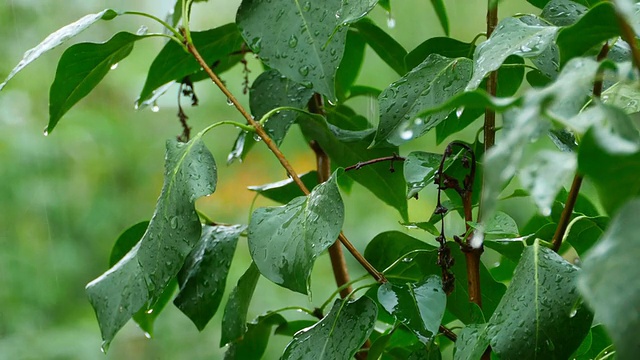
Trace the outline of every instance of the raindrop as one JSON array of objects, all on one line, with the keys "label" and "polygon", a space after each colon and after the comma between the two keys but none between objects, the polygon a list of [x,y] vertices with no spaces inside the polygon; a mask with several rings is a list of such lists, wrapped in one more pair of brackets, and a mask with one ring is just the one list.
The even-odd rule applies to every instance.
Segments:
[{"label": "raindrop", "polygon": [[227,98],[226,101],[227,105],[232,106],[234,105],[233,101],[229,98]]},{"label": "raindrop", "polygon": [[256,134],[253,135],[253,140],[257,142],[260,142],[262,140],[260,136]]},{"label": "raindrop", "polygon": [[148,339],[151,339],[151,334],[147,332],[144,332],[144,336]]},{"label": "raindrop", "polygon": [[46,138],[49,134],[48,130],[49,129],[45,128],[43,134]]},{"label": "raindrop", "polygon": [[107,353],[109,346],[109,342],[105,341],[103,341],[101,345],[101,353],[102,351],[105,355]]},{"label": "raindrop", "polygon": [[527,53],[525,52],[530,52],[532,49],[526,45],[522,45],[520,48],[521,51]]},{"label": "raindrop", "polygon": [[145,312],[148,314],[152,314],[154,310],[152,309],[150,309]]},{"label": "raindrop", "polygon": [[156,104],[154,104],[151,109],[152,112],[159,112],[160,109],[158,105]]},{"label": "raindrop", "polygon": [[402,131],[400,134],[401,139],[406,140],[410,140],[413,136],[413,131],[409,129]]},{"label": "raindrop", "polygon": [[419,126],[423,125],[424,124],[424,120],[421,118],[416,118],[414,121],[414,125]]},{"label": "raindrop", "polygon": [[308,0],[307,3],[306,1],[302,8],[303,11],[308,12],[311,8],[311,4]]},{"label": "raindrop", "polygon": [[137,30],[136,34],[140,36],[141,36],[145,35],[148,31],[148,27],[143,25]]},{"label": "raindrop", "polygon": [[331,99],[326,100],[328,101],[328,102],[331,106],[335,106],[337,105],[336,101],[335,101]]},{"label": "raindrop", "polygon": [[396,24],[396,20],[392,17],[391,13],[389,11],[387,19],[387,24],[388,28],[392,29],[394,28]]},{"label": "raindrop", "polygon": [[289,39],[288,44],[290,48],[294,48],[296,47],[298,43],[298,39],[295,35],[291,35],[291,37]]},{"label": "raindrop", "polygon": [[111,70],[115,70],[118,66],[120,64],[117,63],[113,64],[110,68]]},{"label": "raindrop", "polygon": [[176,229],[178,226],[178,218],[174,216],[175,217],[172,217],[170,221],[170,225],[172,229]]},{"label": "raindrop", "polygon": [[305,65],[299,68],[299,73],[303,76],[307,76],[309,73],[309,67]]},{"label": "raindrop", "polygon": [[251,48],[255,53],[259,53],[261,49],[261,42],[262,38],[261,37],[257,37],[251,40]]},{"label": "raindrop", "polygon": [[465,108],[463,107],[465,106],[463,106],[459,107],[456,111],[456,117],[460,118],[463,113]]}]

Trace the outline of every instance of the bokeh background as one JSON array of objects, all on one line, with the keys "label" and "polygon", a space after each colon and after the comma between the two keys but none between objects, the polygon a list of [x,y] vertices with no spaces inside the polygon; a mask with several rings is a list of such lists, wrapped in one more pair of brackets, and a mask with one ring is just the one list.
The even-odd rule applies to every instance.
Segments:
[{"label": "bokeh background", "polygon": [[[181,133],[176,114],[177,86],[158,101],[159,111],[135,110],[133,104],[145,80],[147,68],[164,42],[158,38],[138,42],[132,54],[105,78],[96,90],[72,109],[49,136],[42,135],[48,119],[48,88],[53,80],[58,58],[69,43],[45,55],[16,76],[0,94],[0,359],[221,359],[224,349],[219,349],[221,309],[202,333],[171,304],[156,321],[154,338],[149,339],[131,322],[119,332],[106,356],[100,352],[101,339],[97,321],[84,293],[84,286],[107,269],[111,247],[119,234],[129,226],[150,218],[163,181],[164,141]],[[40,42],[46,35],[86,14],[106,9],[146,11],[163,18],[174,5],[170,0],[125,1],[41,0],[4,0],[0,2],[0,78],[4,79],[26,50]],[[243,164],[226,165],[226,158],[236,136],[236,129],[218,128],[204,139],[219,165],[219,181],[217,193],[198,202],[198,207],[218,222],[246,223],[254,195],[245,187],[283,179],[286,175],[265,147],[257,146]],[[409,51],[429,37],[444,35],[428,1],[392,1],[392,15],[376,7],[371,17]],[[382,230],[402,230],[397,213],[356,185],[350,193],[343,193],[347,211],[345,233],[362,252],[367,242]],[[291,304],[312,307],[321,304],[335,288],[327,255],[318,258],[312,280],[313,299],[292,293],[261,279],[248,318]],[[184,108],[195,133],[216,120],[242,120],[213,85],[204,81],[195,84],[201,106]],[[485,0],[447,0],[452,37],[468,42],[485,29]],[[204,30],[232,22],[240,0],[212,0],[194,5],[193,30]],[[103,42],[119,30],[134,32],[143,25],[156,33],[160,26],[142,17],[126,16],[97,23],[70,43],[85,41]],[[369,49],[357,83],[383,88],[399,77]],[[282,148],[299,173],[313,169],[315,159],[295,127]],[[229,293],[250,262],[245,239],[241,238],[226,286]],[[419,201],[410,201],[410,216],[413,221],[425,220],[433,209],[433,196],[424,194]],[[247,105],[247,97],[241,95],[243,70],[239,66],[222,76],[231,90]],[[349,104],[376,124],[377,112],[375,100],[360,99]],[[437,150],[432,134],[401,148],[403,155],[414,149]],[[501,15],[534,10],[523,0],[501,3]],[[277,358],[288,341],[285,337],[273,336],[266,358]],[[353,278],[364,273],[347,253],[347,259]],[[250,58],[251,81],[260,73],[259,63]],[[257,199],[256,206],[273,205],[264,199]],[[427,238],[424,232],[411,232],[416,237]],[[302,316],[286,312],[288,319]],[[472,139],[475,129],[463,136]]]}]

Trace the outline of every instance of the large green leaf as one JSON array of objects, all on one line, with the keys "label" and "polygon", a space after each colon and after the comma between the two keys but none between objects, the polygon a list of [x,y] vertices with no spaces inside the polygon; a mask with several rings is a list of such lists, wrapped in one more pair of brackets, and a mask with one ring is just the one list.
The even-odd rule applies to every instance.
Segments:
[{"label": "large green leaf", "polygon": [[636,286],[640,274],[640,268],[637,262],[640,255],[640,243],[638,235],[640,231],[640,223],[637,216],[640,211],[640,202],[637,198],[630,201],[621,208],[613,219],[608,229],[597,244],[587,254],[583,263],[583,271],[579,278],[579,288],[590,306],[595,310],[597,317],[605,326],[615,345],[618,360],[635,359],[640,351],[640,343],[635,335],[640,330],[640,319],[637,315],[640,302],[640,287]]},{"label": "large green leaf", "polygon": [[247,329],[242,339],[231,344],[227,350],[224,359],[227,360],[260,359],[264,353],[274,326],[282,326],[287,324],[286,320],[279,313],[269,313],[259,317],[247,325]]},{"label": "large green leaf", "polygon": [[336,74],[336,88],[338,99],[342,102],[348,97],[352,95],[351,89],[360,72],[364,59],[366,44],[362,36],[357,32],[352,29],[350,29],[347,34],[345,50],[344,55]]},{"label": "large green leaf", "polygon": [[433,275],[417,283],[395,284],[388,282],[379,287],[377,295],[378,301],[386,311],[394,316],[407,327],[425,344],[429,343],[438,332],[445,310],[447,297],[442,288],[442,282],[439,276]]},{"label": "large green leaf", "polygon": [[141,240],[131,251],[109,270],[87,285],[86,291],[98,318],[105,347],[109,344],[119,329],[146,303],[155,303],[164,292],[171,279],[175,277],[187,256],[200,237],[201,227],[194,205],[196,199],[213,192],[217,181],[216,174],[216,165],[212,156],[201,140],[202,132],[187,143],[180,143],[174,140],[167,141],[164,185],[148,228]]},{"label": "large green leaf", "polygon": [[336,178],[342,170],[338,170],[324,183],[319,185],[307,196],[297,197],[284,206],[278,207],[260,208],[254,211],[248,229],[248,242],[251,255],[260,272],[268,279],[279,285],[304,294],[308,293],[309,279],[315,258],[335,242],[341,230],[344,219],[344,206],[337,185]]},{"label": "large green leaf", "polygon": [[589,330],[593,316],[585,307],[575,307],[580,297],[576,287],[578,269],[551,250],[543,247],[537,241],[531,246],[526,248],[516,269],[515,274],[507,291],[489,322],[487,331],[493,351],[502,358],[511,359],[566,359],[576,350]]},{"label": "large green leaf", "polygon": [[[264,72],[255,80],[250,89],[249,97],[251,112],[256,119],[260,119],[268,112],[278,107],[286,107],[304,108],[313,94],[312,90],[297,83],[280,74],[277,70],[272,69]],[[299,114],[293,111],[280,111],[270,117],[263,125],[264,129],[275,143],[280,146],[286,135],[291,125]],[[257,141],[254,138],[254,134],[250,134],[246,131],[241,131],[228,158],[228,162],[237,159],[242,160]]]},{"label": "large green leaf", "polygon": [[576,22],[588,11],[587,7],[571,0],[550,0],[543,9],[540,17],[548,21],[555,26],[566,26],[574,24]]},{"label": "large green leaf", "polygon": [[466,43],[449,37],[434,37],[426,40],[407,54],[405,58],[406,68],[411,69],[417,66],[421,63],[431,54],[438,54],[448,58],[471,57],[475,49],[475,44]]},{"label": "large green leaf", "polygon": [[237,285],[230,294],[226,304],[222,321],[222,329],[226,329],[221,334],[220,346],[222,347],[232,342],[240,341],[247,330],[247,326],[246,322],[248,309],[260,275],[260,272],[253,261],[250,266],[238,281]]},{"label": "large green leaf", "polygon": [[520,171],[520,181],[525,190],[529,192],[531,197],[541,213],[546,216],[551,214],[551,208],[556,197],[559,192],[575,172],[577,165],[576,155],[573,153],[548,150],[542,150],[536,154]]},{"label": "large green leaf", "polygon": [[150,221],[142,221],[126,229],[117,239],[112,249],[109,260],[109,267],[113,266],[125,256],[142,238],[148,227]]},{"label": "large green leaf", "polygon": [[[400,151],[395,147],[391,147],[368,149],[374,134],[366,131],[347,131],[321,120],[317,118],[308,118],[298,122],[305,136],[310,140],[316,140],[336,165],[343,167],[354,165],[362,161],[389,156]],[[347,172],[348,176],[371,191],[377,197],[397,210],[406,222],[408,218],[408,207],[405,192],[405,184],[402,167],[394,166],[395,172],[390,172],[389,163],[378,163]]]},{"label": "large green leaf", "polygon": [[428,185],[433,184],[434,180],[434,176],[439,167],[442,158],[442,154],[437,154],[418,151],[413,151],[405,158],[404,167],[404,173],[407,184],[407,199],[415,196],[424,188]]},{"label": "large green leaf", "polygon": [[514,18],[506,18],[499,23],[498,26],[489,39],[478,46],[475,51],[474,56],[474,60],[473,75],[465,90],[472,90],[476,89],[487,74],[499,68],[508,56],[513,55],[517,55],[523,57],[534,57],[541,54],[554,40],[558,28],[553,26],[547,26],[529,25],[520,19]]},{"label": "large green leaf", "polygon": [[4,81],[0,85],[0,92],[4,87],[8,81],[12,79],[15,75],[32,62],[50,50],[60,45],[66,41],[77,35],[96,22],[101,19],[106,20],[110,20],[118,16],[118,13],[110,9],[106,9],[97,13],[87,15],[76,21],[61,28],[47,36],[43,41],[33,48],[25,52],[21,60],[12,70]]},{"label": "large green leaf", "polygon": [[449,35],[449,22],[447,14],[445,5],[443,0],[431,0],[432,5],[438,17],[440,24],[444,31],[447,36]]},{"label": "large green leaf", "polygon": [[341,21],[341,25],[347,25],[355,22],[361,19],[367,15],[375,6],[378,2],[378,0],[342,0],[342,5],[339,11],[334,15]]},{"label": "large green leaf", "polygon": [[[296,197],[305,195],[302,191],[292,179],[289,178],[284,180],[273,183],[256,186],[249,186],[248,189],[254,191],[267,198],[282,204],[286,204]],[[311,171],[300,175],[300,178],[307,188],[308,189],[313,189],[318,183],[318,173],[315,171]]]},{"label": "large green leaf", "polygon": [[49,112],[49,121],[46,132],[50,133],[64,114],[83,98],[88,95],[115,65],[130,54],[136,41],[145,37],[125,32],[119,32],[108,41],[104,43],[82,43],[74,45],[67,49],[60,58],[56,72],[56,76],[50,89]]},{"label": "large green leaf", "polygon": [[394,39],[383,30],[376,25],[370,20],[365,18],[351,25],[353,28],[357,29],[359,33],[382,60],[401,76],[405,74],[407,70],[405,66],[404,59],[407,54],[406,50]]},{"label": "large green leaf", "polygon": [[212,226],[204,225],[200,240],[186,259],[182,268],[178,274],[178,280],[180,287],[180,291],[173,302],[184,314],[188,316],[201,332],[219,308],[225,288],[227,276],[233,257],[239,235],[246,227],[241,225],[227,226]]},{"label": "large green leaf", "polygon": [[330,312],[320,321],[312,327],[297,333],[287,347],[281,359],[339,360],[352,358],[356,352],[364,343],[372,331],[377,317],[377,305],[367,296],[363,296],[354,301],[336,300]]},{"label": "large green leaf", "polygon": [[[154,91],[172,81],[180,81],[186,76],[197,74],[201,67],[191,54],[187,53],[181,45],[173,41],[168,41],[155,58],[150,66],[145,83],[136,103],[139,107],[153,95]],[[191,32],[193,43],[206,62],[211,66],[233,54],[241,50],[243,42],[242,38],[235,24],[228,24],[210,30],[199,32]],[[214,71],[219,71],[218,67],[213,67]]]},{"label": "large green leaf", "polygon": [[578,255],[583,256],[600,238],[609,224],[609,218],[605,216],[592,217],[584,216],[578,216],[570,222],[567,228],[563,242],[565,241],[571,244],[578,254]]},{"label": "large green leaf", "polygon": [[608,2],[604,2],[597,5],[591,9],[576,23],[559,31],[557,40],[557,44],[560,49],[560,58],[563,64],[572,58],[583,55],[589,50],[597,46],[601,46],[608,39],[619,36],[620,32],[618,22],[614,5]]},{"label": "large green leaf", "polygon": [[462,92],[471,75],[473,65],[469,59],[463,58],[452,59],[443,57],[437,54],[430,54],[421,64],[383,91],[379,98],[380,110],[380,121],[374,142],[376,144],[387,142],[398,145],[420,136],[424,134],[446,118],[452,108],[444,109],[436,113],[418,117],[425,110],[438,107],[455,95]]},{"label": "large green leaf", "polygon": [[293,81],[310,86],[313,90],[326,96],[331,100],[335,100],[335,75],[343,55],[347,30],[342,27],[335,30],[341,22],[335,16],[342,6],[342,0],[327,0],[320,3],[316,2],[291,0],[274,0],[270,2],[255,0],[243,0],[239,8],[235,19],[244,38],[249,46],[269,67],[274,68]]},{"label": "large green leaf", "polygon": [[488,324],[469,324],[459,333],[455,346],[454,360],[479,360],[489,345],[489,339],[486,334]]}]

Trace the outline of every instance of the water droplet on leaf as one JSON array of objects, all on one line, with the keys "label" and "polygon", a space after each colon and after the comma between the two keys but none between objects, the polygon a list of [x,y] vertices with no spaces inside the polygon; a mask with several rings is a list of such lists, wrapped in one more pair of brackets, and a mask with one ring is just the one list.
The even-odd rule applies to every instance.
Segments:
[{"label": "water droplet on leaf", "polygon": [[117,63],[113,64],[110,68],[111,70],[115,70],[118,66],[120,64]]}]

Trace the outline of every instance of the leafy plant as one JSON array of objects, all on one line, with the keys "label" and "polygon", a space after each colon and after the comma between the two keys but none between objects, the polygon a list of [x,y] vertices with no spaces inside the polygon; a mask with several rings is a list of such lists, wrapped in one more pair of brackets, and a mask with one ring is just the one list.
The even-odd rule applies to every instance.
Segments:
[{"label": "leafy plant", "polygon": [[[28,52],[0,86],[40,56],[98,22],[126,15],[147,16],[162,25],[166,33],[118,33],[105,43],[79,43],[68,48],[61,57],[50,93],[50,119],[44,135],[51,133],[70,108],[92,91],[112,68],[128,56],[137,41],[160,37],[168,40],[153,61],[136,106],[149,106],[174,83],[197,105],[192,83],[210,79],[244,118],[243,122],[217,121],[193,136],[182,106],[178,104],[182,135],[166,142],[165,180],[151,221],[135,224],[118,238],[110,258],[111,268],[85,288],[102,332],[105,352],[121,327],[132,318],[151,335],[154,320],[170,300],[202,330],[220,307],[237,242],[246,237],[252,262],[241,277],[225,303],[221,346],[229,345],[226,358],[261,358],[273,331],[292,337],[282,358],[323,358],[416,359],[450,357],[457,359],[574,359],[634,358],[640,347],[634,335],[640,328],[637,258],[640,254],[637,215],[640,210],[640,137],[637,120],[640,99],[639,4],[631,1],[527,0],[540,9],[539,14],[509,16],[497,22],[498,1],[488,1],[487,31],[469,42],[449,37],[450,25],[444,1],[431,1],[446,37],[429,38],[409,52],[366,15],[378,5],[390,12],[391,1],[364,0],[286,1],[243,0],[234,24],[215,24],[209,31],[191,32],[189,23],[193,1],[179,0],[167,21],[145,12],[104,10],[61,28]],[[201,138],[222,124],[241,129],[228,159],[242,159],[258,143],[266,144],[290,178],[250,189],[283,205],[253,210],[248,224],[219,224],[195,208],[196,199],[214,193],[217,181],[216,162]],[[398,219],[414,236],[392,229],[374,237],[361,254],[342,233],[344,210],[340,187],[353,182],[398,211]],[[248,322],[247,313],[259,276],[294,292],[309,294],[310,273],[318,256],[328,250],[338,284],[335,293],[314,309],[284,306]],[[265,69],[248,88],[250,108],[245,109],[217,76],[240,63],[247,67],[246,56],[257,57]],[[278,147],[296,124],[314,152],[318,170],[299,176]],[[368,45],[400,78],[381,90],[356,84]],[[416,151],[401,156],[403,146],[433,130],[439,143],[469,127],[484,135],[469,143],[454,139],[441,154]],[[432,217],[412,220],[406,203],[426,192],[438,193]],[[529,198],[537,213],[519,226],[504,204],[514,198]],[[362,96],[378,99],[381,119],[367,119],[351,107],[351,99]],[[343,245],[369,274],[351,281],[341,251]],[[309,315],[305,320],[288,319],[282,313],[293,308]],[[581,191],[583,180],[595,186],[597,197]],[[452,236],[449,224],[459,224],[465,233]],[[548,136],[556,148],[542,146]],[[563,188],[573,175],[569,191]]]}]

